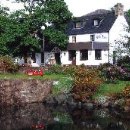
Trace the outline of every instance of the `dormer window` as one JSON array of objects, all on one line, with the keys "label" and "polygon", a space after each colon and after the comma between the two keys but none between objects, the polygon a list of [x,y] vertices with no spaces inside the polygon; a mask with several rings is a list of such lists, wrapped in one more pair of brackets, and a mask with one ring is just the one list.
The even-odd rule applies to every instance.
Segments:
[{"label": "dormer window", "polygon": [[82,26],[82,22],[75,22],[75,28],[81,28]]},{"label": "dormer window", "polygon": [[100,20],[98,19],[94,19],[93,24],[94,26],[98,26],[100,22]]}]

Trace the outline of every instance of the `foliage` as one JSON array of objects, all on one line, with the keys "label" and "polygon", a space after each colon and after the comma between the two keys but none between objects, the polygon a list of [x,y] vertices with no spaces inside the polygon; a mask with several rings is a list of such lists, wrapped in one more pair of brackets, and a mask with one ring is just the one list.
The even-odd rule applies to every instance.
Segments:
[{"label": "foliage", "polygon": [[53,66],[48,66],[48,70],[45,72],[48,74],[63,74],[63,67],[60,65],[51,65]]},{"label": "foliage", "polygon": [[52,94],[56,95],[62,93],[69,93],[71,91],[72,87],[73,80],[69,77],[65,77],[57,81],[55,81],[54,85],[53,83]]},{"label": "foliage", "polygon": [[18,65],[14,64],[13,59],[9,56],[5,55],[7,56],[0,56],[0,70],[3,72],[9,72],[13,73],[18,71],[19,67],[18,69]]},{"label": "foliage", "polygon": [[[44,33],[45,42],[49,42],[60,46],[65,46],[65,43],[66,45],[68,39],[65,33],[66,29],[66,26],[72,15],[69,11],[67,6],[63,0],[44,0],[46,1],[40,0],[35,1],[21,0],[15,0],[18,2],[22,2],[24,6],[24,10],[18,10],[9,15],[10,14],[6,15],[0,16],[0,28],[1,26],[0,34],[1,32],[0,39],[0,54],[11,54],[14,56],[21,56],[25,57],[30,53],[35,52],[39,52],[42,44],[43,42],[43,33]],[[45,30],[43,31],[41,29],[42,26],[45,26]],[[46,26],[48,25],[47,22],[51,26]],[[7,12],[6,10],[5,13]]]},{"label": "foliage", "polygon": [[130,86],[126,86],[122,92],[122,96],[126,98],[130,98]]},{"label": "foliage", "polygon": [[82,102],[86,102],[87,100],[92,98],[92,96],[97,90],[99,86],[102,82],[102,80],[99,76],[99,71],[97,69],[91,68],[86,68],[85,66],[81,66],[77,68],[74,74],[74,82],[72,90],[72,94],[75,100],[82,101]]},{"label": "foliage", "polygon": [[101,75],[104,79],[106,81],[109,83],[110,82],[116,82],[116,80],[122,79],[122,80],[126,79],[127,75],[127,74],[124,69],[115,65],[114,65],[107,63],[108,64],[104,64],[100,65],[98,69],[100,70],[100,73]]},{"label": "foliage", "polygon": [[71,76],[75,73],[77,66],[75,66],[71,65],[67,66],[56,65],[58,64],[54,65],[48,66],[48,71],[47,69],[46,74],[63,74]]},{"label": "foliage", "polygon": [[77,66],[71,65],[67,66],[63,66],[63,70],[64,74],[68,75],[73,76],[76,71]]},{"label": "foliage", "polygon": [[117,60],[117,65],[119,66],[130,65],[130,57],[127,55]]}]

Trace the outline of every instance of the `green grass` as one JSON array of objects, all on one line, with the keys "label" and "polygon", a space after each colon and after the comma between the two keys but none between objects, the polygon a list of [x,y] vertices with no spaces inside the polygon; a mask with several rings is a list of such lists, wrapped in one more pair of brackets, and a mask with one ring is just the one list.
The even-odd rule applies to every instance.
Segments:
[{"label": "green grass", "polygon": [[95,98],[99,96],[104,95],[104,96],[107,95],[115,93],[118,93],[122,91],[127,85],[130,85],[130,81],[118,81],[115,83],[108,83],[110,84],[106,83],[102,84],[99,88],[95,95],[94,94],[94,98]]},{"label": "green grass", "polygon": [[0,79],[31,79],[29,78],[34,79],[42,79],[40,80],[45,79],[50,79],[55,80],[60,79],[68,76],[64,75],[56,74],[46,74],[42,76],[29,76],[25,74],[21,74],[17,73],[18,74],[11,74],[7,73],[5,74],[0,74]]}]

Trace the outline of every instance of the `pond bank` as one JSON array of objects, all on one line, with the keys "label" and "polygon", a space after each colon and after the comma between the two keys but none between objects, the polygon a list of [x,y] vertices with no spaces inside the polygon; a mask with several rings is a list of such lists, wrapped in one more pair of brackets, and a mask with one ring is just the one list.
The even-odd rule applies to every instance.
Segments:
[{"label": "pond bank", "polygon": [[19,105],[27,103],[42,102],[46,96],[50,93],[52,85],[52,81],[50,80],[45,80],[29,79],[4,79],[0,80],[0,104],[3,105]]}]

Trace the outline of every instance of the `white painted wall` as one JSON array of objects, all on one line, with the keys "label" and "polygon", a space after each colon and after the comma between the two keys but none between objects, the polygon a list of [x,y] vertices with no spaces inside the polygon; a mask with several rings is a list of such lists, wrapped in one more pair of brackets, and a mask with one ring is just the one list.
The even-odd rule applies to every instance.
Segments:
[{"label": "white painted wall", "polygon": [[[88,53],[88,60],[85,60],[81,61],[80,58],[80,51],[76,51],[76,65],[83,65],[81,64],[88,65],[99,65],[105,63],[109,62],[108,61],[108,51],[102,50],[102,60],[95,60],[95,50],[89,50]],[[62,52],[61,57],[62,57],[61,60],[62,65],[67,65],[72,64],[72,61],[69,61],[69,54],[66,50],[66,52]]]},{"label": "white painted wall", "polygon": [[118,44],[115,43],[119,41],[126,43],[127,43],[128,39],[125,37],[129,35],[127,31],[127,29],[128,25],[126,20],[124,16],[122,15],[123,16],[118,16],[112,27],[109,32],[109,40],[110,46],[109,50],[110,48],[109,53],[110,57],[109,55],[110,60],[109,58],[110,63],[113,63],[112,57],[113,55],[113,51],[116,49],[114,48],[118,48]]},{"label": "white painted wall", "polygon": [[87,42],[92,41],[90,39],[90,35],[95,35],[95,42],[108,42],[108,33],[96,33],[94,34],[87,34],[77,35],[73,35],[69,36],[69,43],[72,43],[72,37],[75,36],[76,36],[76,42]]},{"label": "white painted wall", "polygon": [[61,54],[61,64],[63,65],[67,65],[72,64],[72,61],[69,61],[69,55],[68,51],[63,51]]}]

